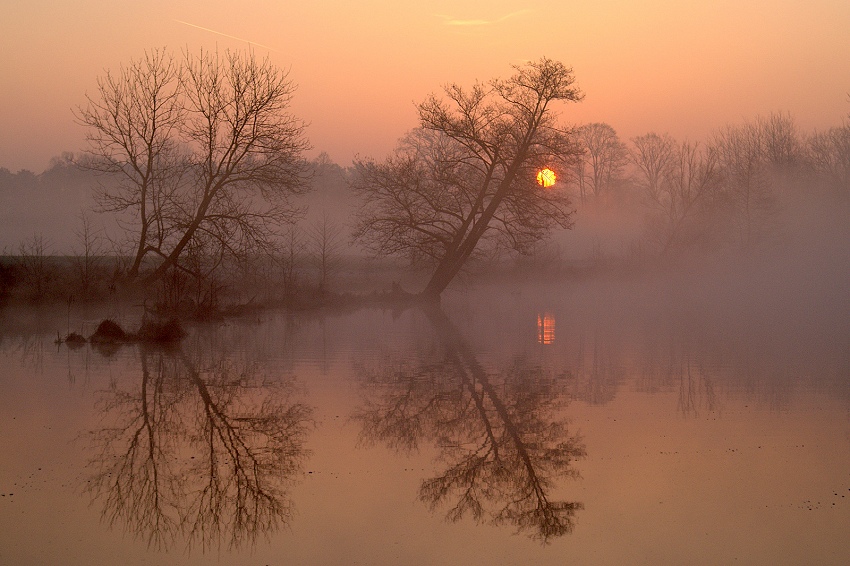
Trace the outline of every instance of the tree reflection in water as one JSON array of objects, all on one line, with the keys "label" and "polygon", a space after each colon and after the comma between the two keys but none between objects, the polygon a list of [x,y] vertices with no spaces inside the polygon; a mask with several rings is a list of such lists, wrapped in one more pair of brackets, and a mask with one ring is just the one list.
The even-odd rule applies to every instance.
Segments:
[{"label": "tree reflection in water", "polygon": [[225,545],[231,548],[254,542],[261,535],[269,536],[290,521],[293,509],[289,491],[308,454],[303,444],[313,425],[311,407],[293,400],[294,383],[283,380],[265,380],[255,364],[237,362],[220,354],[216,359],[191,360],[183,351],[171,352],[140,347],[141,379],[128,388],[121,378],[114,379],[98,401],[103,427],[90,433],[92,454],[87,492],[103,505],[103,516],[111,525],[119,523],[151,545],[165,549],[182,538],[188,547],[199,545],[204,549]]},{"label": "tree reflection in water", "polygon": [[438,462],[446,468],[442,473],[421,483],[418,497],[432,509],[448,506],[447,519],[456,522],[468,514],[477,521],[516,527],[517,531],[546,542],[573,531],[575,514],[584,507],[581,503],[555,500],[549,498],[557,478],[579,477],[572,461],[585,456],[585,446],[578,434],[569,434],[567,421],[559,415],[567,400],[556,392],[553,381],[538,367],[530,367],[520,358],[501,376],[489,376],[456,328],[439,308],[427,308],[427,313],[440,338],[441,348],[418,363],[380,368],[376,373],[364,371],[368,386],[376,392],[354,415],[362,427],[362,438],[369,443],[381,442],[399,451],[415,451],[424,439],[439,446]]}]

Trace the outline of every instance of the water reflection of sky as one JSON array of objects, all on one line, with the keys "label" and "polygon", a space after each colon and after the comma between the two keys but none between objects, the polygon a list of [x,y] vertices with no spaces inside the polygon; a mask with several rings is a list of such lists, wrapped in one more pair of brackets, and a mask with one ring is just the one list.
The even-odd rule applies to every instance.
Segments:
[{"label": "water reflection of sky", "polygon": [[[836,319],[787,319],[776,312],[753,313],[744,320],[710,309],[628,309],[629,299],[605,296],[606,309],[588,307],[591,301],[553,296],[539,290],[500,300],[452,295],[443,304],[453,330],[438,332],[426,312],[366,310],[335,317],[291,317],[271,312],[256,320],[194,330],[180,355],[126,347],[106,358],[87,347],[73,351],[53,346],[54,327],[0,339],[0,556],[8,563],[233,563],[247,558],[258,563],[347,563],[610,563],[830,563],[850,552],[845,530],[850,521],[850,392],[846,337]],[[128,446],[145,417],[159,433],[159,468],[171,515],[170,544],[148,545],[149,530],[133,530],[143,513],[103,488],[115,487],[132,496],[126,484]],[[207,523],[205,532],[220,535],[192,541],[189,525],[231,506],[284,511],[279,522],[234,540],[233,523]],[[541,542],[525,501],[570,504],[569,528]],[[249,498],[267,487],[283,507],[261,506]],[[258,466],[246,473],[233,464],[246,457]],[[108,456],[106,468],[91,467],[94,453]],[[250,519],[229,510],[227,521]],[[151,403],[140,413],[142,391]],[[543,483],[529,483],[531,469]]]}]

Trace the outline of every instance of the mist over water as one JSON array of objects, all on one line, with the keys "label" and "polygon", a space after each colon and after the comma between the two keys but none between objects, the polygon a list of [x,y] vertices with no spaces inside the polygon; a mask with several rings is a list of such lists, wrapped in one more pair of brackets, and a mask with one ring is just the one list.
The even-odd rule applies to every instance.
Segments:
[{"label": "mist over water", "polygon": [[[842,529],[850,515],[850,452],[847,309],[833,298],[847,287],[804,272],[794,279],[775,278],[783,269],[750,260],[686,273],[604,276],[578,281],[462,282],[443,298],[441,311],[364,309],[350,313],[293,315],[274,311],[220,325],[195,327],[177,350],[125,345],[113,351],[52,345],[55,326],[67,324],[63,316],[46,316],[27,325],[5,324],[1,344],[3,453],[17,456],[4,461],[0,478],[3,558],[19,564],[60,561],[68,563],[231,563],[249,558],[272,563],[284,554],[296,563],[329,564],[352,559],[375,564],[410,562],[484,564],[503,561],[561,564],[565,558],[595,557],[599,562],[714,563],[744,558],[751,563],[828,562],[848,551]],[[813,542],[806,549],[776,543],[802,536]],[[82,313],[72,313],[71,325],[81,325]]]},{"label": "mist over water", "polygon": [[[790,175],[774,178],[772,198],[745,216],[734,192],[717,194],[679,225],[668,223],[633,179],[622,178],[593,198],[574,195],[575,226],[539,243],[525,256],[489,249],[454,280],[437,304],[356,303],[318,308],[291,308],[284,303],[211,322],[189,324],[184,341],[164,347],[144,343],[98,344],[53,343],[72,330],[88,338],[104,318],[135,330],[149,313],[147,299],[129,300],[110,289],[103,300],[78,300],[77,282],[48,277],[42,303],[15,294],[0,311],[0,506],[0,561],[18,564],[194,564],[256,562],[405,564],[586,563],[718,564],[840,563],[850,552],[845,532],[850,516],[850,212],[845,194]],[[237,301],[280,297],[284,274],[296,289],[363,296],[390,288],[416,292],[426,285],[429,269],[366,257],[349,237],[358,203],[349,189],[353,172],[324,158],[314,161],[305,217],[289,232],[290,271],[256,271],[250,285],[228,282]],[[3,272],[26,276],[20,256],[34,258],[35,228],[50,256],[79,252],[79,233],[67,214],[75,203],[90,203],[93,179],[60,162],[40,176],[2,173],[0,196],[14,220],[2,230]],[[314,243],[320,228],[330,229],[334,264],[321,270]],[[107,217],[94,216],[103,245],[119,233]]]}]

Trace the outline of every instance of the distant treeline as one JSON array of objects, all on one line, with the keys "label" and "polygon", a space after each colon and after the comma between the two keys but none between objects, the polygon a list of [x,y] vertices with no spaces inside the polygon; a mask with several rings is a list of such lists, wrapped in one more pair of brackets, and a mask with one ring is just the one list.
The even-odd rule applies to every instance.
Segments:
[{"label": "distant treeline", "polygon": [[[655,132],[623,141],[608,123],[585,124],[572,132],[581,149],[577,157],[556,167],[559,189],[568,191],[576,210],[574,230],[560,230],[522,255],[507,250],[478,259],[471,269],[518,264],[561,273],[589,272],[602,267],[631,266],[778,247],[824,245],[823,252],[846,254],[850,206],[850,124],[844,123],[820,132],[802,133],[788,114],[774,114],[720,129],[706,141],[681,141]],[[128,262],[116,244],[122,234],[115,215],[100,214],[94,194],[114,181],[110,176],[77,167],[79,157],[67,153],[54,159],[44,172],[0,170],[0,297],[37,301],[103,297],[118,290]],[[323,154],[309,163],[309,192],[298,200],[299,219],[285,230],[274,255],[236,262],[201,282],[176,269],[148,292],[153,302],[169,307],[218,309],[226,296],[243,301],[259,298],[276,300],[306,292],[343,292],[357,287],[356,277],[387,287],[391,281],[377,281],[373,276],[378,264],[356,259],[367,254],[352,241],[353,215],[360,205],[351,188],[357,168],[339,166]]]}]

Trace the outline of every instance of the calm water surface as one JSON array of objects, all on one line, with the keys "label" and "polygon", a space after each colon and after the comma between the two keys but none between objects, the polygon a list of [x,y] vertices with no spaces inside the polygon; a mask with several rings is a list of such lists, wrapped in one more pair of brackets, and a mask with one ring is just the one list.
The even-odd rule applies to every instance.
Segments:
[{"label": "calm water surface", "polygon": [[[131,345],[112,350],[53,345],[57,330],[66,331],[66,312],[13,322],[7,313],[0,339],[0,561],[5,564],[730,564],[846,564],[850,558],[850,351],[847,306],[803,301],[788,309],[745,296],[730,302],[719,289],[701,289],[698,300],[668,283],[638,285],[623,293],[618,286],[482,288],[452,293],[440,309],[396,311],[373,309],[341,314],[290,316],[275,312],[211,327],[195,327],[179,349],[165,350]],[[89,334],[102,312],[71,312],[70,325]],[[132,328],[131,313],[115,311]]]}]

